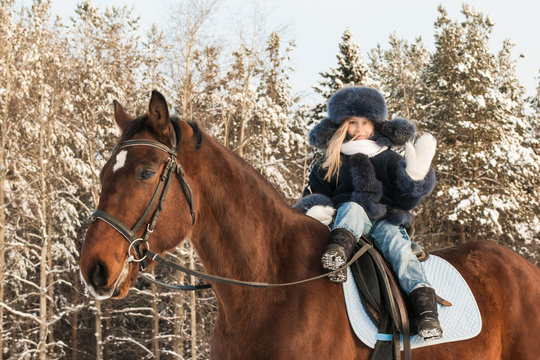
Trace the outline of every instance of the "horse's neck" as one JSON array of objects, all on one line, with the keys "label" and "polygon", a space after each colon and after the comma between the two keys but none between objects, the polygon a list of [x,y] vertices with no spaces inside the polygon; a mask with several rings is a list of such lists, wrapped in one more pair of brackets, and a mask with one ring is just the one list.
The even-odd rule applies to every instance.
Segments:
[{"label": "horse's neck", "polygon": [[[262,277],[264,272],[275,272],[275,268],[281,257],[283,243],[290,232],[291,218],[301,218],[294,210],[290,209],[277,192],[259,173],[240,158],[213,139],[204,138],[200,156],[206,160],[199,162],[198,178],[195,182],[199,188],[201,206],[198,212],[199,226],[193,233],[204,242],[208,240],[208,244],[200,244],[200,252],[210,260],[205,266],[209,267],[217,266],[217,270],[228,275],[244,275],[248,277]],[[219,259],[219,263],[214,262]]]},{"label": "horse's neck", "polygon": [[[196,181],[201,195],[198,216],[199,225],[194,229],[193,235],[195,246],[208,272],[242,280],[265,282],[288,282],[319,274],[319,267],[317,259],[322,250],[326,230],[324,226],[315,222],[291,209],[267,181],[241,159],[214,141],[205,138],[201,152],[209,152],[202,155],[206,161],[200,161],[199,177]],[[269,293],[264,290],[247,291],[236,286],[224,285],[216,285],[221,291],[221,300],[225,302],[229,299],[238,305],[238,296],[262,296]],[[278,299],[266,296],[265,301],[280,301]]]}]

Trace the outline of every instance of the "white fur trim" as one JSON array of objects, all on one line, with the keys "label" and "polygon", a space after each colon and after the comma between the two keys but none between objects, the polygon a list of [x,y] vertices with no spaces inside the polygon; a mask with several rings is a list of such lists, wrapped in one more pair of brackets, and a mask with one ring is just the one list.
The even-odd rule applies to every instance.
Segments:
[{"label": "white fur trim", "polygon": [[113,167],[113,173],[124,166],[126,161],[127,155],[127,150],[123,150],[119,152],[116,157],[116,162]]},{"label": "white fur trim", "polygon": [[335,210],[334,208],[330,206],[316,205],[312,207],[305,214],[315,219],[328,226],[332,221]]},{"label": "white fur trim", "polygon": [[406,171],[413,181],[423,180],[430,170],[431,162],[435,154],[436,146],[436,139],[430,134],[423,134],[417,141],[414,146],[410,141],[405,146]]}]

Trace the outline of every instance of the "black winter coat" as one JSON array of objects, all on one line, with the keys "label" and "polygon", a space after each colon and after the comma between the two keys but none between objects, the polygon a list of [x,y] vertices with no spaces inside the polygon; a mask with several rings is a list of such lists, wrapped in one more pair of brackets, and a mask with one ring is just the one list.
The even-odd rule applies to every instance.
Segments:
[{"label": "black winter coat", "polygon": [[337,209],[343,202],[354,201],[362,205],[371,220],[377,220],[386,217],[393,223],[409,227],[413,217],[407,212],[416,207],[425,196],[430,193],[435,184],[435,176],[432,168],[424,180],[416,181],[412,180],[405,171],[405,162],[404,158],[391,149],[387,150],[371,158],[361,154],[349,156],[341,154],[342,164],[339,174],[329,182],[324,179],[327,171],[321,167],[321,162],[316,163],[310,174],[308,185],[304,191],[304,196],[311,194],[322,194],[328,196]]},{"label": "black winter coat", "polygon": [[[377,127],[372,140],[383,146],[388,146],[387,150],[371,158],[362,154],[350,155],[341,155],[342,165],[338,176],[327,182],[324,178],[327,171],[321,167],[321,162],[316,163],[310,174],[308,185],[304,191],[304,197],[294,206],[304,211],[308,208],[319,204],[328,206],[325,196],[329,197],[336,208],[346,201],[354,201],[360,204],[372,220],[386,218],[394,224],[409,227],[412,221],[412,216],[409,211],[416,207],[424,197],[431,192],[435,184],[435,175],[432,168],[423,180],[415,181],[405,171],[406,166],[405,159],[390,148],[394,146],[400,146],[414,139],[416,128],[414,124],[403,118],[396,118]],[[324,119],[309,134],[310,145],[325,151],[329,140],[337,128],[330,120]]]}]

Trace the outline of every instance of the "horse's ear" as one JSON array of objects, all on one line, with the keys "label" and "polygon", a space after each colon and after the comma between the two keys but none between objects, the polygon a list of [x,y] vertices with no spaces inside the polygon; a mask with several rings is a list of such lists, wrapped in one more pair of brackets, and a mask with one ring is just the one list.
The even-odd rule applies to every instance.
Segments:
[{"label": "horse's ear", "polygon": [[113,101],[114,107],[114,114],[115,120],[118,126],[122,132],[123,132],[125,128],[130,121],[132,121],[132,117],[128,114],[126,112],[120,104],[115,100]]},{"label": "horse's ear", "polygon": [[163,95],[157,91],[153,89],[149,107],[148,114],[150,121],[151,125],[155,131],[159,134],[164,133],[168,129],[169,125],[169,113],[167,104],[165,99]]}]

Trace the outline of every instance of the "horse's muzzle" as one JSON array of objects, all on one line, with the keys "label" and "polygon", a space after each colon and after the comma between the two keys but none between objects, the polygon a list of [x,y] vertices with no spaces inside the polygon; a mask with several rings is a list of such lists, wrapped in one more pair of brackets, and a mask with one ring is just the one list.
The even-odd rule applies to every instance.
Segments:
[{"label": "horse's muzzle", "polygon": [[124,286],[128,278],[130,262],[126,261],[120,274],[112,286],[106,286],[109,281],[110,272],[106,265],[98,261],[90,270],[88,274],[88,280],[86,280],[81,271],[81,280],[87,290],[89,295],[99,300],[107,299],[113,297],[117,297],[121,294],[121,290]]}]

